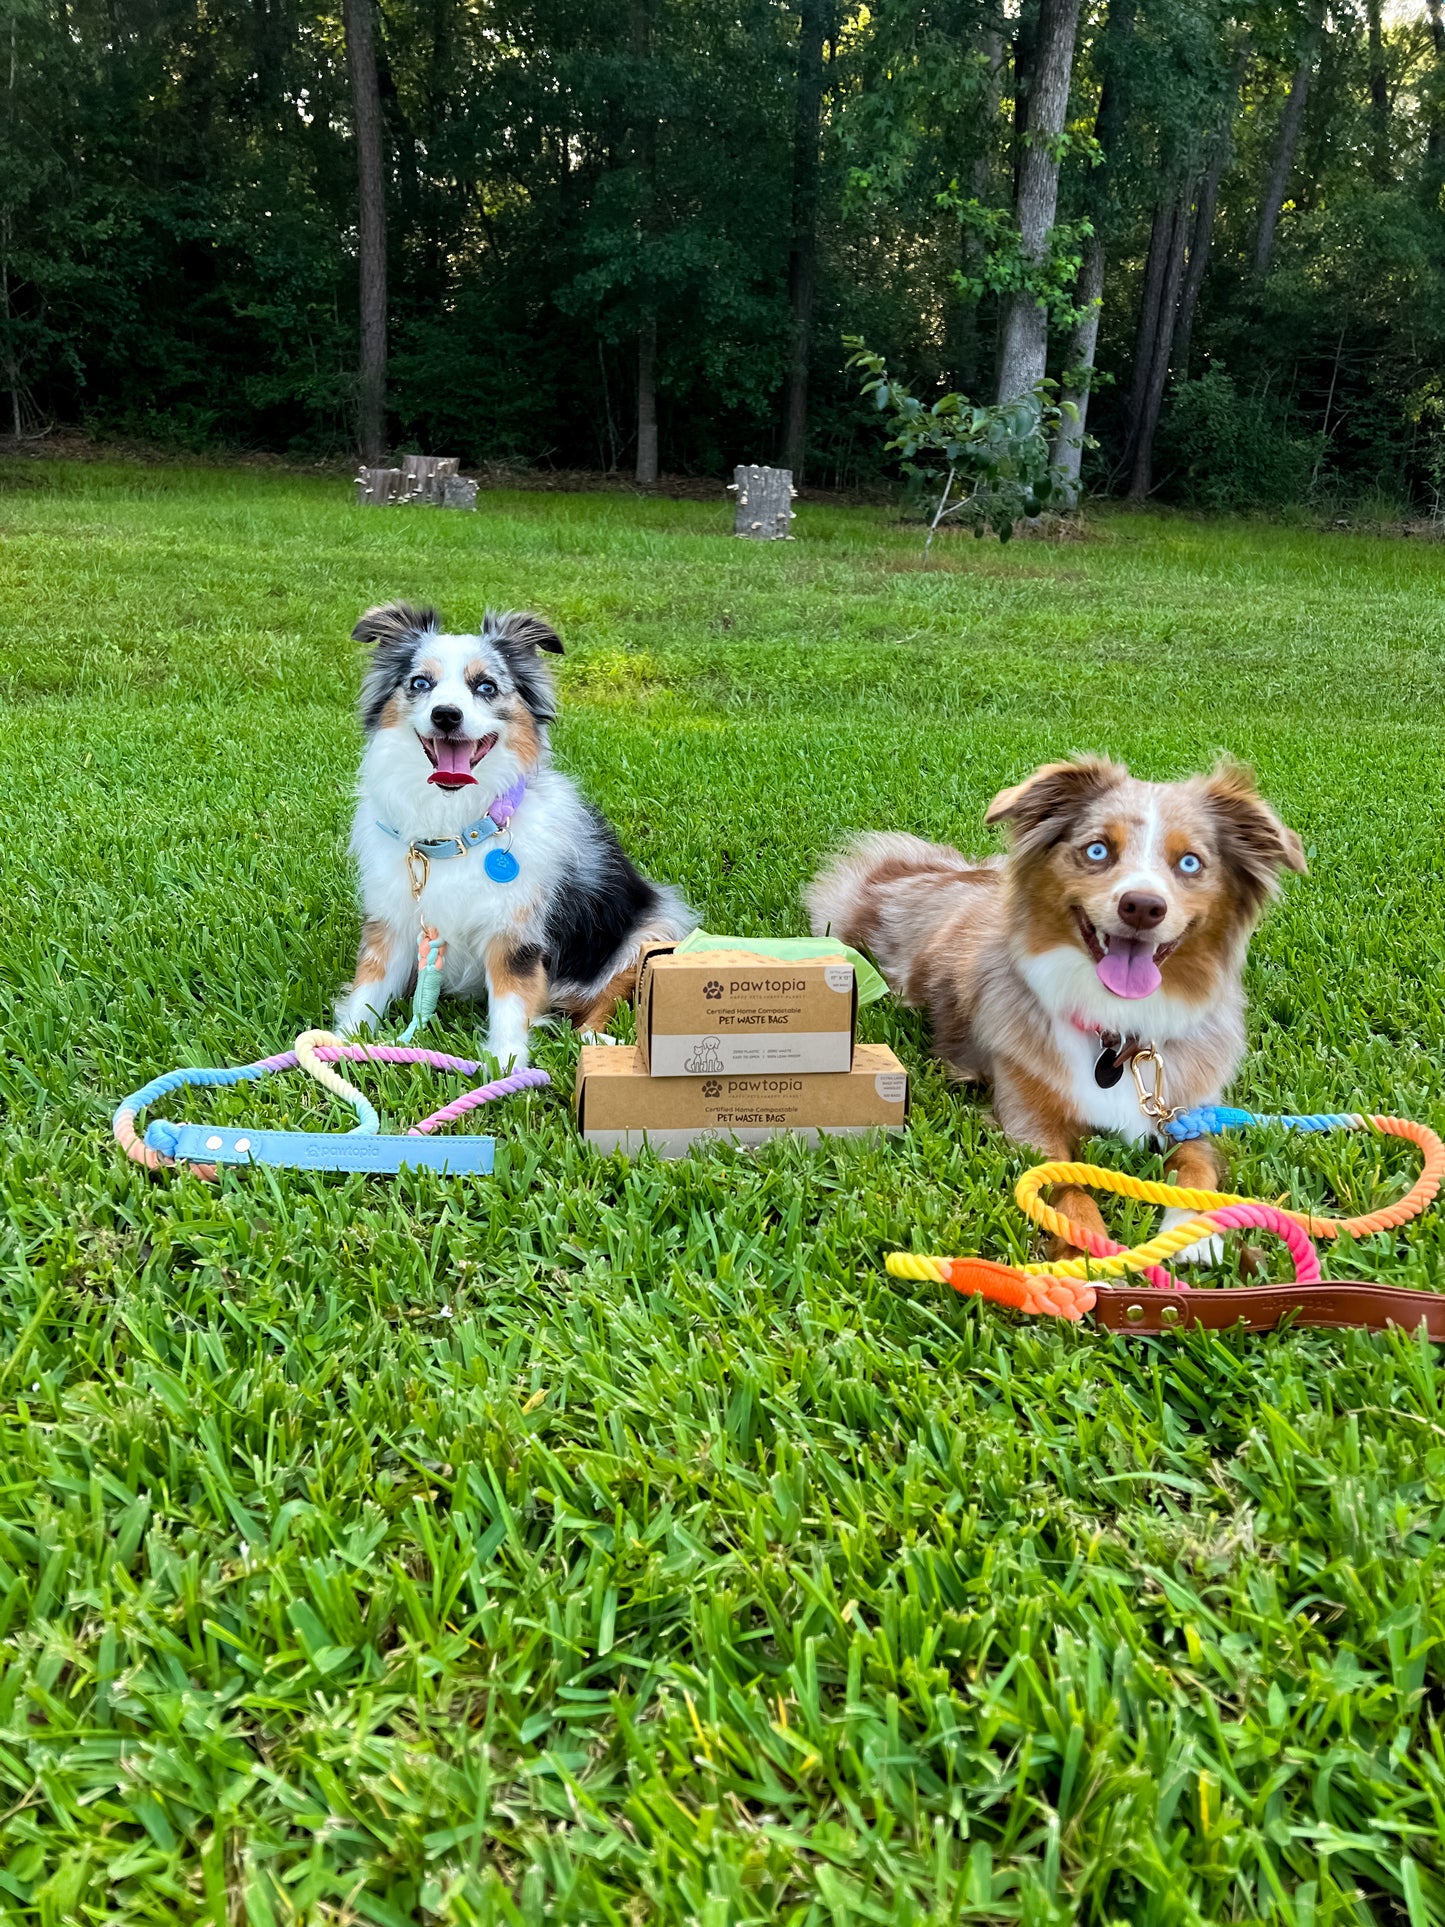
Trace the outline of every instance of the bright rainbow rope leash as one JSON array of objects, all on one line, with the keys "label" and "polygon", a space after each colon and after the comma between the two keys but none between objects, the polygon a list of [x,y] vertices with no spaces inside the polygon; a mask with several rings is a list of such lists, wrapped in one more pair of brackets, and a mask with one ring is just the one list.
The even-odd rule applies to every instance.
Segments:
[{"label": "bright rainbow rope leash", "polygon": [[[1176,1290],[1181,1284],[1161,1263],[1215,1232],[1250,1227],[1274,1231],[1290,1250],[1297,1285],[1316,1283],[1322,1276],[1313,1238],[1361,1237],[1398,1227],[1419,1215],[1436,1196],[1445,1173],[1445,1144],[1430,1128],[1410,1120],[1367,1114],[1260,1115],[1230,1107],[1212,1105],[1160,1121],[1162,1129],[1179,1141],[1267,1122],[1303,1133],[1368,1129],[1414,1142],[1425,1153],[1422,1172],[1402,1199],[1377,1211],[1350,1218],[1321,1217],[1218,1192],[1150,1181],[1089,1164],[1056,1160],[1033,1168],[1019,1179],[1014,1196],[1021,1210],[1044,1230],[1087,1252],[1083,1258],[1010,1267],[975,1257],[936,1257],[903,1253],[889,1253],[885,1264],[891,1276],[947,1283],[965,1295],[981,1295],[1019,1310],[1077,1321],[1094,1308],[1095,1295],[1087,1280],[1141,1272],[1157,1289]],[[1200,1214],[1129,1249],[1072,1221],[1042,1200],[1042,1190],[1055,1184],[1083,1186]]]},{"label": "bright rainbow rope leash", "polygon": [[[546,1071],[524,1069],[472,1089],[411,1127],[405,1135],[381,1135],[379,1116],[367,1096],[332,1067],[338,1061],[419,1064],[472,1077],[483,1067],[477,1062],[418,1047],[349,1044],[322,1029],[301,1033],[293,1049],[237,1068],[181,1068],[158,1077],[124,1100],[113,1117],[113,1134],[130,1159],[154,1171],[182,1161],[199,1177],[214,1181],[219,1163],[262,1164],[283,1168],[394,1173],[404,1168],[424,1168],[452,1173],[491,1173],[494,1159],[494,1139],[476,1136],[428,1142],[428,1136],[486,1102],[550,1084]],[[250,1130],[153,1120],[142,1139],[136,1128],[137,1115],[174,1090],[187,1086],[224,1087],[257,1080],[272,1073],[298,1067],[354,1108],[359,1122],[347,1133]]]}]

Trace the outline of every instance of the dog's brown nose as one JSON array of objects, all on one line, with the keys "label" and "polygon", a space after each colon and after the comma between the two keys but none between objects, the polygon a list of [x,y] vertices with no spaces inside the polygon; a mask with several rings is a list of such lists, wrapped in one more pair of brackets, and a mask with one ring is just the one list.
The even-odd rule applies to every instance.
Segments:
[{"label": "dog's brown nose", "polygon": [[1161,923],[1168,914],[1168,904],[1160,895],[1132,889],[1121,896],[1118,905],[1118,913],[1122,921],[1138,930],[1152,929]]},{"label": "dog's brown nose", "polygon": [[436,705],[431,712],[431,721],[434,728],[439,732],[444,734],[452,732],[459,728],[462,720],[462,712],[459,707],[451,705]]}]

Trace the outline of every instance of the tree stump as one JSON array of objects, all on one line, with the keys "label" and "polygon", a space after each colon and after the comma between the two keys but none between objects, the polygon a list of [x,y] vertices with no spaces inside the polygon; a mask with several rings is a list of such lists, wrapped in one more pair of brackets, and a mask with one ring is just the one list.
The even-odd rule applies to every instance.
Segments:
[{"label": "tree stump", "polygon": [[443,486],[446,480],[458,476],[459,459],[406,454],[403,458],[402,500],[410,504],[440,506],[443,499]]},{"label": "tree stump", "polygon": [[356,478],[357,498],[358,505],[383,506],[400,500],[403,476],[402,469],[362,466]]},{"label": "tree stump", "polygon": [[796,495],[790,470],[739,464],[735,469],[735,481],[729,487],[736,495],[734,535],[754,539],[792,539],[790,525],[794,513],[790,505]]},{"label": "tree stump", "polygon": [[475,479],[452,475],[443,478],[441,505],[445,508],[475,511],[479,484]]}]

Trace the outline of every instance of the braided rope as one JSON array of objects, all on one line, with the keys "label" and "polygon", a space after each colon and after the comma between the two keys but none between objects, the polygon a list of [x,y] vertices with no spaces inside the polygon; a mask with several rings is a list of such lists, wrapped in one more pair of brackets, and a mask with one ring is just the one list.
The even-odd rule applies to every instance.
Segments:
[{"label": "braided rope", "polygon": [[[1106,1261],[1127,1256],[1134,1261],[1126,1265],[1105,1264],[1109,1276],[1124,1270],[1144,1270],[1188,1247],[1213,1228],[1200,1219],[1157,1236],[1127,1253],[1115,1244],[1101,1251],[1099,1235],[1073,1222],[1038,1196],[1045,1186],[1058,1184],[1100,1189],[1164,1206],[1180,1207],[1204,1213],[1252,1202],[1236,1194],[1167,1184],[1084,1164],[1056,1160],[1023,1174],[1014,1193],[1020,1209],[1044,1230]],[[1340,1219],[1276,1207],[1312,1238],[1361,1237],[1396,1228],[1418,1216],[1435,1199],[1445,1173],[1445,1145],[1433,1131],[1415,1121],[1380,1115],[1339,1114],[1320,1124],[1313,1119],[1284,1120],[1295,1128],[1368,1128],[1415,1143],[1425,1153],[1420,1174],[1402,1198],[1373,1212]],[[1062,1264],[1037,1268],[1062,1272]],[[1238,1113],[1253,1122],[1273,1121]],[[1086,1260],[1075,1260],[1070,1265],[1085,1266]],[[1087,1276],[1086,1268],[1069,1274]]]},{"label": "braided rope", "polygon": [[[473,1077],[481,1068],[480,1062],[418,1047],[344,1042],[329,1031],[311,1030],[298,1037],[294,1048],[246,1065],[220,1068],[183,1068],[159,1076],[126,1099],[113,1115],[113,1137],[131,1160],[154,1172],[175,1164],[176,1159],[146,1141],[137,1128],[138,1114],[175,1090],[189,1086],[225,1087],[256,1080],[271,1073],[299,1067],[356,1109],[359,1123],[349,1135],[376,1135],[380,1120],[366,1095],[330,1067],[339,1061],[418,1065]],[[551,1083],[545,1070],[521,1070],[470,1091],[409,1129],[408,1136],[423,1136],[492,1100]],[[217,1180],[217,1166],[187,1162],[187,1171],[207,1181]]]},{"label": "braided rope", "polygon": [[1014,1268],[976,1257],[952,1258],[923,1256],[907,1253],[890,1253],[885,1266],[892,1276],[949,1284],[962,1295],[978,1295],[1008,1307],[1036,1315],[1052,1315],[1076,1322],[1092,1309],[1097,1299],[1093,1288],[1065,1277],[1033,1276]]},{"label": "braided rope", "polygon": [[[113,1116],[112,1127],[115,1138],[130,1159],[151,1170],[158,1170],[173,1163],[173,1159],[147,1145],[136,1129],[137,1114],[174,1090],[188,1085],[229,1086],[259,1078],[277,1066],[276,1060],[269,1059],[238,1067],[182,1069],[159,1076],[124,1101]],[[217,1174],[215,1166],[198,1164],[191,1167],[198,1176],[214,1182]]]},{"label": "braided rope", "polygon": [[417,979],[411,1019],[400,1035],[400,1042],[407,1046],[420,1030],[424,1029],[434,1015],[439,1002],[447,948],[434,927],[424,925],[419,933],[418,946]]},{"label": "braided rope", "polygon": [[329,1031],[315,1029],[301,1033],[295,1041],[294,1050],[297,1062],[317,1083],[352,1106],[356,1112],[358,1121],[353,1134],[376,1135],[380,1130],[380,1116],[365,1094],[333,1068],[333,1064],[322,1062],[316,1054],[319,1046],[341,1046],[342,1040]]},{"label": "braided rope", "polygon": [[493,1100],[550,1084],[547,1072],[537,1069],[523,1069],[467,1092],[408,1129],[408,1136],[422,1136],[452,1123],[470,1111]]},{"label": "braided rope", "polygon": [[[1197,1137],[1211,1130],[1269,1121],[1300,1131],[1368,1128],[1415,1143],[1424,1152],[1421,1173],[1402,1198],[1373,1212],[1345,1218],[1322,1217],[1225,1193],[1138,1178],[1097,1166],[1061,1160],[1035,1167],[1019,1179],[1014,1196],[1021,1209],[1035,1224],[1088,1254],[1082,1257],[1006,1268],[981,1259],[890,1253],[885,1262],[890,1275],[948,1283],[958,1290],[1026,1310],[1076,1319],[1080,1300],[1059,1297],[1055,1288],[1081,1281],[1091,1310],[1094,1300],[1086,1281],[1095,1276],[1117,1277],[1141,1271],[1156,1288],[1173,1289],[1180,1283],[1160,1263],[1219,1231],[1253,1227],[1274,1231],[1289,1249],[1297,1284],[1319,1283],[1322,1273],[1312,1238],[1363,1237],[1394,1229],[1418,1216],[1437,1195],[1445,1172],[1445,1143],[1423,1123],[1381,1115],[1333,1114],[1263,1118],[1247,1112],[1214,1107],[1180,1116],[1170,1128],[1177,1138]],[[1191,1210],[1198,1215],[1129,1249],[1076,1222],[1042,1200],[1041,1191],[1053,1184],[1104,1190],[1154,1204]]]}]

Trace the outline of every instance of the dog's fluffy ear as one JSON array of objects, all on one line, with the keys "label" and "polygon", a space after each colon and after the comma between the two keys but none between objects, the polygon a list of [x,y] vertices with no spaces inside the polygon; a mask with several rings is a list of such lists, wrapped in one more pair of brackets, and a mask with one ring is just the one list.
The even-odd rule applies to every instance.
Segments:
[{"label": "dog's fluffy ear", "polygon": [[539,652],[562,655],[563,645],[555,630],[539,616],[525,612],[488,612],[483,623],[483,636],[502,652],[522,699],[539,723],[550,723],[556,715],[556,699],[550,675],[539,659]]},{"label": "dog's fluffy ear", "polygon": [[428,607],[418,609],[403,603],[391,603],[367,610],[353,630],[353,639],[372,645],[372,655],[362,684],[361,705],[363,724],[368,731],[379,729],[386,705],[408,671],[422,637],[439,632],[441,622],[435,609]]},{"label": "dog's fluffy ear", "polygon": [[1101,758],[1081,758],[1074,761],[1045,765],[1019,784],[998,793],[985,815],[986,824],[1009,823],[1013,847],[1018,854],[1037,854],[1059,842],[1083,805],[1114,785],[1127,779],[1128,770]]},{"label": "dog's fluffy ear", "polygon": [[560,655],[564,653],[563,644],[554,629],[539,616],[528,612],[510,612],[494,615],[488,612],[487,630],[501,646],[510,652],[527,653],[538,651]]},{"label": "dog's fluffy ear", "polygon": [[1225,758],[1203,782],[1203,794],[1214,822],[1222,856],[1260,903],[1277,890],[1279,873],[1283,868],[1306,875],[1308,868],[1303,845],[1296,831],[1283,824],[1258,793],[1252,770]]},{"label": "dog's fluffy ear", "polygon": [[405,643],[411,646],[424,633],[440,631],[440,619],[436,610],[430,607],[416,608],[404,603],[397,602],[373,607],[362,616],[353,631],[353,639],[382,647]]}]

